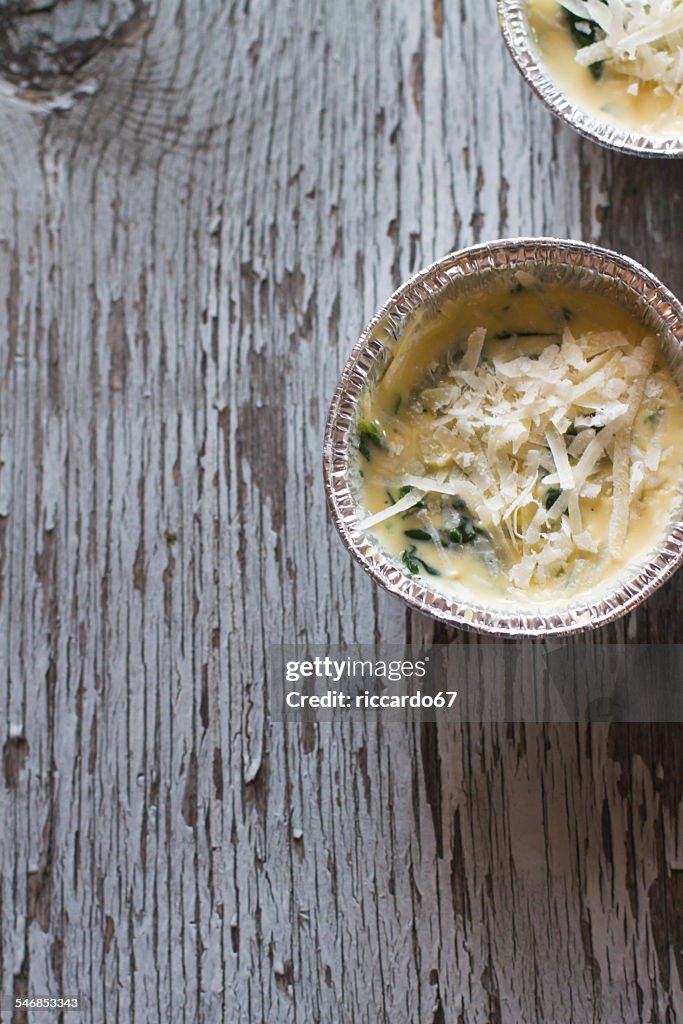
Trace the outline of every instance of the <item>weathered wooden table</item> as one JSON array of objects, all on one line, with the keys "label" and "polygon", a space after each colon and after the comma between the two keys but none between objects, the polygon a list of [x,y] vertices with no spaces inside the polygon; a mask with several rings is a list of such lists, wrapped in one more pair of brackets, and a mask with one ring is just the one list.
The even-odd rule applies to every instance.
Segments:
[{"label": "weathered wooden table", "polygon": [[[99,2],[100,28],[74,18],[75,0],[0,5],[0,66],[9,80],[29,75],[29,84],[0,92],[0,650],[4,768],[0,846],[0,987],[5,994],[82,994],[86,1021],[572,1024],[683,1021],[682,730],[677,726],[319,726],[305,731],[268,722],[265,651],[272,641],[476,640],[441,630],[383,594],[351,563],[328,522],[320,472],[321,432],[336,377],[364,321],[402,278],[450,249],[495,236],[534,233],[594,239],[640,259],[678,293],[683,294],[683,197],[681,164],[630,159],[601,151],[556,123],[520,80],[498,35],[492,2],[181,0]],[[600,639],[683,641],[683,575]]]}]

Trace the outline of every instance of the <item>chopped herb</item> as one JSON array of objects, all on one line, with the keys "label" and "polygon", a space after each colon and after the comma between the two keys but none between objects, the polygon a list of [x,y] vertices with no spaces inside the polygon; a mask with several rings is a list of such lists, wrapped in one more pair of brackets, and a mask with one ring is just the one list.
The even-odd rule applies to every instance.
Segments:
[{"label": "chopped herb", "polygon": [[468,517],[463,517],[459,528],[464,543],[469,543],[473,541],[477,534],[477,530],[472,520]]},{"label": "chopped herb", "polygon": [[451,544],[458,544],[462,543],[463,539],[462,535],[458,529],[451,528],[449,529],[444,529],[439,531],[439,535],[441,542],[444,546],[448,546]]},{"label": "chopped herb", "polygon": [[413,540],[432,542],[432,537],[430,533],[422,529],[415,528],[404,530],[405,536]]},{"label": "chopped herb", "polygon": [[374,444],[379,447],[383,447],[385,443],[385,439],[383,434],[377,424],[369,420],[361,419],[359,422],[359,433],[365,437]]},{"label": "chopped herb", "polygon": [[394,497],[389,489],[386,489],[386,494],[390,504],[392,505],[395,504],[397,499],[395,498]]},{"label": "chopped herb", "polygon": [[386,445],[386,440],[380,428],[372,421],[361,419],[358,424],[359,438],[358,449],[363,456],[367,461],[371,460],[370,446],[372,445],[382,450]]},{"label": "chopped herb", "polygon": [[429,575],[436,576],[440,576],[441,574],[438,570],[421,559],[418,559],[424,569]]},{"label": "chopped herb", "polygon": [[444,546],[448,546],[452,544],[466,544],[471,543],[475,540],[477,536],[485,536],[485,531],[480,527],[475,524],[469,516],[462,516],[460,525],[456,528],[449,528],[439,531],[439,536],[441,541]]},{"label": "chopped herb", "polygon": [[413,552],[417,549],[413,545],[411,549],[407,549],[402,552],[401,559],[404,564],[411,574],[415,575],[420,572],[420,563],[414,556]]},{"label": "chopped herb", "polygon": [[439,576],[440,572],[420,558],[415,555],[416,548],[414,544],[410,548],[403,551],[401,557],[403,563],[412,575],[420,574],[421,568],[430,575]]},{"label": "chopped herb", "polygon": [[661,416],[661,411],[657,411],[649,414],[645,417],[644,422],[649,425],[654,426],[659,420]]},{"label": "chopped herb", "polygon": [[446,545],[449,543],[469,543],[475,539],[477,535],[486,536],[485,531],[475,523],[473,517],[467,510],[467,504],[461,497],[456,495],[452,500],[452,505],[460,514],[460,521],[457,529],[449,528],[440,532],[442,542]]},{"label": "chopped herb", "polygon": [[546,510],[549,510],[556,502],[559,498],[562,493],[560,489],[556,488],[550,488],[547,492],[545,498],[545,502],[544,502]]},{"label": "chopped herb", "polygon": [[[578,16],[563,8],[562,14],[569,31],[572,40],[579,50],[597,42],[602,38],[598,24],[594,21]],[[589,66],[589,70],[596,81],[601,79],[604,68],[604,62],[598,61]]]},{"label": "chopped herb", "polygon": [[596,81],[601,80],[603,74],[604,68],[604,61],[597,61],[589,66],[589,70]]},{"label": "chopped herb", "polygon": [[399,393],[396,398],[394,405],[393,410],[394,415],[398,414],[402,403],[402,397]]}]

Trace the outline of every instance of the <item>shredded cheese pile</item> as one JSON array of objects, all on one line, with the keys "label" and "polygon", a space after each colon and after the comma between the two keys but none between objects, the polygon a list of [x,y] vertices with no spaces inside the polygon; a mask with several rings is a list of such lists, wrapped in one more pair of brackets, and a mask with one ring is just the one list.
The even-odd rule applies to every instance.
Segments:
[{"label": "shredded cheese pile", "polygon": [[[518,588],[552,579],[573,555],[597,553],[598,543],[583,521],[580,500],[612,497],[608,550],[617,558],[626,539],[631,511],[645,487],[654,486],[662,448],[652,443],[641,449],[631,429],[643,399],[660,397],[663,388],[652,371],[657,345],[651,336],[636,347],[618,331],[590,333],[575,338],[567,327],[558,342],[545,344],[539,356],[511,355],[499,346],[490,357],[481,358],[487,331],[480,327],[470,335],[464,355],[454,356],[435,384],[421,391],[416,401],[429,415],[416,412],[413,422],[418,430],[421,417],[426,422],[420,440],[421,473],[402,475],[401,482],[415,489],[405,500],[406,507],[426,493],[460,495],[474,511],[505,558],[509,578]],[[558,497],[547,507],[549,487],[557,490]]]},{"label": "shredded cheese pile", "polygon": [[629,91],[637,92],[638,80],[656,84],[659,91],[667,91],[672,94],[683,93],[683,0],[577,0],[560,0],[561,6],[577,17],[598,24],[605,38],[577,50],[576,61],[585,67],[606,60],[616,63],[620,69],[637,80]]}]

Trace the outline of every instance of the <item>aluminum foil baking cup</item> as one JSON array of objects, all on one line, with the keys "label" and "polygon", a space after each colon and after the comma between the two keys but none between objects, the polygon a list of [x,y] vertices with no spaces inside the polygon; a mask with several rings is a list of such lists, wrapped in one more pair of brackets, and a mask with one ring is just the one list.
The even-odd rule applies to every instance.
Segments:
[{"label": "aluminum foil baking cup", "polygon": [[620,128],[596,117],[581,109],[554,81],[538,54],[527,16],[527,0],[497,0],[498,18],[507,47],[525,80],[547,105],[553,113],[581,134],[590,139],[609,148],[623,152],[646,156],[683,157],[683,137],[665,137],[641,134],[635,131]]},{"label": "aluminum foil baking cup", "polygon": [[519,238],[493,241],[450,254],[413,276],[388,299],[367,324],[343,369],[331,405],[324,438],[323,469],[330,512],[344,544],[367,573],[386,590],[398,596],[414,608],[450,625],[499,636],[538,636],[567,634],[600,627],[632,610],[664,583],[683,562],[683,494],[679,498],[661,542],[652,554],[591,603],[577,597],[577,604],[554,611],[523,608],[517,613],[484,606],[475,599],[456,599],[430,588],[426,579],[409,575],[399,561],[377,545],[358,525],[368,513],[361,503],[356,428],[362,394],[378,383],[410,318],[426,306],[436,310],[442,300],[466,291],[484,289],[497,273],[524,269],[547,281],[558,280],[600,288],[632,309],[650,333],[656,334],[662,353],[683,393],[683,306],[650,272],[628,257],[582,242],[543,238]]}]

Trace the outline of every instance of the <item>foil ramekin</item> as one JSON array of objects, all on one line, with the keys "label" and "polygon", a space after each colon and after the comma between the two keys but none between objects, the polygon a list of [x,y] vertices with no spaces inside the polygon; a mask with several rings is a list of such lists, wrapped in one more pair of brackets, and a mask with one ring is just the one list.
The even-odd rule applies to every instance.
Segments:
[{"label": "foil ramekin", "polygon": [[424,578],[410,576],[396,558],[375,545],[359,524],[367,513],[360,503],[355,429],[362,395],[379,381],[412,314],[462,290],[484,287],[495,271],[525,269],[542,278],[592,282],[633,308],[648,330],[656,334],[661,350],[679,387],[683,393],[683,306],[651,273],[630,258],[587,243],[549,238],[513,238],[493,241],[449,254],[405,282],[373,316],[358,340],[342,372],[330,408],[324,439],[323,466],[326,492],[332,518],[346,548],[377,583],[423,613],[452,626],[498,636],[533,637],[570,634],[600,627],[632,610],[663,584],[683,562],[683,492],[679,496],[662,540],[647,561],[591,602],[582,601],[557,611],[530,609],[515,614],[468,600],[458,600],[432,589]]},{"label": "foil ramekin", "polygon": [[641,134],[635,131],[619,128],[590,114],[582,109],[566,94],[554,80],[537,53],[527,15],[527,0],[497,0],[497,6],[499,21],[506,45],[524,79],[556,116],[584,136],[608,148],[641,156],[674,157],[683,157],[683,137],[663,137]]}]

